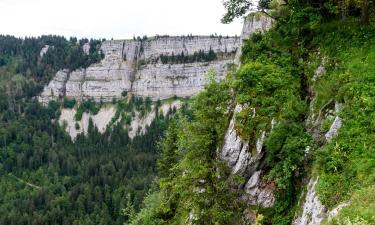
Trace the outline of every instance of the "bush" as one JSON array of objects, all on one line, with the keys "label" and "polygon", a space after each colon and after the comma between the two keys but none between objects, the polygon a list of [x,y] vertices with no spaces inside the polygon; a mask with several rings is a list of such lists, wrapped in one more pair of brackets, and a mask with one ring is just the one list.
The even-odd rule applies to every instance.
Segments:
[{"label": "bush", "polygon": [[75,104],[76,104],[76,100],[74,98],[72,99],[68,99],[66,96],[63,101],[63,106],[64,108],[68,108],[70,109],[74,108]]},{"label": "bush", "polygon": [[83,101],[79,106],[75,115],[75,120],[80,121],[84,112],[94,114],[92,115],[96,115],[99,111],[101,107],[100,105],[89,99],[90,100]]}]

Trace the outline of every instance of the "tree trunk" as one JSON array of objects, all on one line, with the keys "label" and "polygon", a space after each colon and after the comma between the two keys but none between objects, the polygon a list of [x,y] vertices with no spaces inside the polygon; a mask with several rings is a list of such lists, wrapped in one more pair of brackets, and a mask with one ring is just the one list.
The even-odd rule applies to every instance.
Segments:
[{"label": "tree trunk", "polygon": [[364,0],[361,9],[361,24],[366,25],[370,24],[369,23],[369,2],[368,0]]}]

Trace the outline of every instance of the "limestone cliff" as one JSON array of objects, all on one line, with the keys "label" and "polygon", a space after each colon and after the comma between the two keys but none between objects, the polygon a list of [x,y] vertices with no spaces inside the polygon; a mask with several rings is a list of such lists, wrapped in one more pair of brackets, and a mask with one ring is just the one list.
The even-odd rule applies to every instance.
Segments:
[{"label": "limestone cliff", "polygon": [[[116,40],[104,41],[101,46],[101,50],[105,56],[101,62],[92,65],[85,69],[81,69],[73,71],[64,70],[58,71],[56,75],[53,79],[44,89],[42,93],[39,97],[39,101],[45,103],[65,96],[69,98],[84,99],[91,98],[97,101],[101,100],[105,102],[111,101],[114,98],[121,98],[124,93],[131,93],[138,96],[153,98],[153,100],[169,98],[175,96],[183,97],[195,95],[205,84],[205,74],[211,70],[215,71],[218,79],[223,79],[229,63],[233,63],[235,53],[240,45],[240,38],[236,37],[206,36],[189,36],[179,37],[159,36],[147,39],[131,40]],[[159,57],[164,56],[170,57],[180,55],[191,56],[199,52],[207,53],[212,50],[217,56],[216,60],[205,62],[175,63],[162,63]]]}]

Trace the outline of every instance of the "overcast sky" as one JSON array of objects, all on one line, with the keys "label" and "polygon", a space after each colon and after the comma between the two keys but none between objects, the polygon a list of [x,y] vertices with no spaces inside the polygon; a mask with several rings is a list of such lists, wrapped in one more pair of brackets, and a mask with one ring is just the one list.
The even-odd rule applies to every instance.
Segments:
[{"label": "overcast sky", "polygon": [[91,38],[121,39],[144,35],[151,36],[158,34],[181,35],[185,34],[208,35],[215,33],[225,35],[231,35],[240,34],[242,26],[240,19],[231,24],[221,24],[220,20],[224,12],[222,0],[0,0],[0,34],[8,34],[22,37],[27,36],[38,36],[44,34],[52,34],[63,35],[67,37],[74,36],[80,38],[84,37]]}]

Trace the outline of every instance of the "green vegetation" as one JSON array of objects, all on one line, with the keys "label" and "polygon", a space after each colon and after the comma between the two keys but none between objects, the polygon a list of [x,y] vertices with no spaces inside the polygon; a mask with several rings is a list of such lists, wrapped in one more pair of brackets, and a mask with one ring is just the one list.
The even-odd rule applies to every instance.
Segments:
[{"label": "green vegetation", "polygon": [[196,52],[192,55],[185,55],[184,52],[175,56],[173,53],[169,56],[161,55],[160,57],[160,61],[164,64],[186,63],[201,62],[208,62],[213,61],[217,59],[217,55],[211,48],[207,53],[201,50],[198,52]]},{"label": "green vegetation", "polygon": [[[358,26],[356,21],[351,20],[344,22],[333,22],[325,25],[322,35],[316,41],[322,52],[328,59],[327,75],[318,80],[315,85],[317,89],[317,109],[331,98],[344,103],[339,115],[344,121],[338,137],[317,152],[315,166],[316,174],[320,176],[320,181],[318,187],[319,196],[324,204],[331,208],[342,202],[347,201],[351,202],[352,196],[356,198],[366,198],[365,191],[357,191],[364,189],[370,190],[375,184],[375,137],[374,133],[375,127],[374,121],[375,99],[374,75],[375,71],[375,52],[374,29],[373,25],[365,27]],[[344,213],[348,220],[360,219],[370,222],[374,220],[369,215],[358,213]],[[349,207],[355,212],[365,205],[356,204]]]},{"label": "green vegetation", "polygon": [[75,115],[75,119],[76,121],[80,121],[84,112],[94,114],[92,115],[96,115],[99,111],[101,107],[101,104],[94,101],[90,99],[86,100],[85,100],[79,104],[77,111]]},{"label": "green vegetation", "polygon": [[[137,211],[156,174],[155,171],[157,154],[156,143],[161,137],[168,124],[171,112],[164,116],[158,114],[145,135],[129,139],[127,130],[121,125],[114,126],[101,135],[90,120],[87,136],[79,135],[74,143],[57,123],[60,107],[70,108],[77,107],[78,111],[96,113],[100,110],[99,104],[89,100],[82,102],[79,107],[74,99],[65,99],[61,102],[52,101],[45,107],[41,106],[35,98],[56,71],[65,68],[75,69],[89,64],[91,55],[86,58],[77,47],[88,41],[67,40],[61,37],[47,36],[39,38],[18,39],[10,36],[0,36],[0,169],[0,224],[123,224],[127,219],[121,210],[131,203]],[[151,101],[147,99],[132,104],[139,109],[151,109]],[[46,43],[53,47],[41,59],[39,55],[40,50]],[[100,42],[90,41],[90,54],[95,55]],[[75,123],[75,129],[79,129],[79,124]]]},{"label": "green vegetation", "polygon": [[[257,216],[257,224],[291,224],[296,212],[298,198],[303,186],[302,178],[313,168],[313,176],[319,175],[318,194],[323,203],[330,209],[341,202],[350,202],[350,206],[342,211],[336,219],[326,222],[332,224],[374,224],[373,190],[375,178],[374,96],[375,34],[373,25],[360,26],[368,23],[363,19],[366,9],[374,7],[365,0],[348,3],[345,7],[340,3],[329,1],[323,5],[315,1],[291,1],[279,2],[261,1],[260,9],[272,9],[262,13],[270,14],[276,21],[275,27],[265,34],[255,34],[244,45],[241,58],[242,64],[238,71],[228,75],[226,80],[218,83],[213,82],[193,100],[190,116],[179,115],[171,125],[161,145],[162,153],[158,162],[159,176],[158,184],[146,198],[144,207],[136,216],[132,216],[130,224],[179,224],[192,221],[197,224],[241,224],[242,212],[249,207],[239,200],[241,193],[235,187],[244,183],[242,179],[230,174],[228,168],[217,159],[230,115],[225,109],[241,103],[243,110],[236,114],[236,129],[244,140],[248,139],[252,154],[256,154],[255,143],[263,131],[268,132],[263,148],[265,155],[263,159],[267,185],[274,186],[276,199],[274,206],[270,208],[249,206]],[[312,124],[305,123],[311,114],[318,114],[320,109],[326,105],[325,111],[333,111],[334,102],[344,104],[339,114],[344,124],[336,138],[328,144],[312,139],[310,133]],[[228,22],[245,13],[250,5],[249,1],[228,0],[225,4],[228,11],[222,22]],[[327,71],[322,77],[312,79],[314,71],[322,63]],[[326,132],[333,121],[321,115],[320,128]],[[347,20],[340,20],[344,14]],[[307,148],[310,154],[306,158]]]},{"label": "green vegetation", "polygon": [[[224,164],[216,159],[217,148],[222,144],[222,137],[225,133],[227,121],[227,106],[230,100],[230,86],[227,82],[217,83],[212,80],[210,85],[193,100],[192,107],[193,115],[188,111],[180,111],[168,130],[166,137],[161,144],[162,157],[158,162],[160,181],[160,187],[146,198],[145,203],[148,207],[144,208],[129,224],[181,224],[193,213],[191,220],[198,224],[231,224],[241,219],[242,205],[238,198],[240,193],[232,192],[231,187],[235,179],[227,179],[230,173]],[[198,214],[195,212],[203,212]]]},{"label": "green vegetation", "polygon": [[369,187],[365,188],[355,192],[349,200],[350,204],[348,207],[343,208],[339,216],[329,221],[325,222],[332,225],[353,224],[369,225],[375,223],[375,189],[374,185]]},{"label": "green vegetation", "polygon": [[63,107],[66,108],[73,109],[76,104],[76,100],[74,99],[69,99],[65,97],[63,100]]}]

